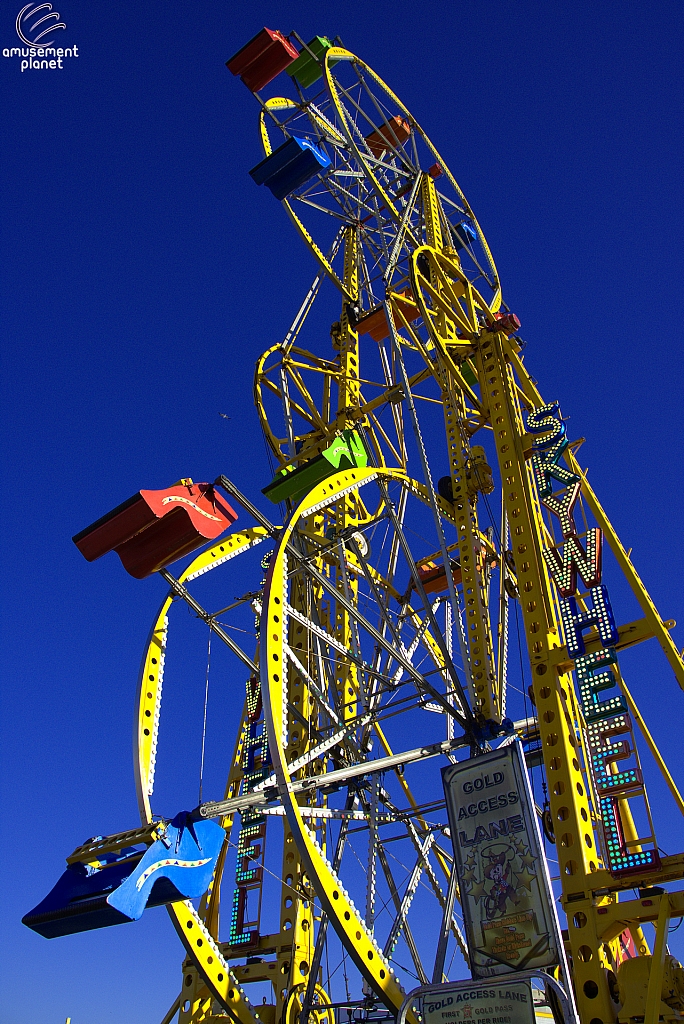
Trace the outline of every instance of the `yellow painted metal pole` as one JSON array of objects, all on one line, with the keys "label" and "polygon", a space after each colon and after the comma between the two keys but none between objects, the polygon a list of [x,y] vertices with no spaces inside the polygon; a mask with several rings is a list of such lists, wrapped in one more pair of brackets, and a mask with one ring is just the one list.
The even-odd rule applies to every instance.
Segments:
[{"label": "yellow painted metal pole", "polygon": [[658,1024],[660,1012],[663,972],[664,963],[667,945],[666,941],[671,911],[669,897],[665,894],[661,897],[661,901],[656,928],[656,941],[650,970],[644,1019],[644,1024]]},{"label": "yellow painted metal pole", "polygon": [[558,852],[563,907],[567,914],[576,996],[582,1022],[597,1019],[606,1022],[615,1020],[615,1009],[606,980],[607,963],[599,934],[591,876],[598,870],[599,858],[592,827],[586,787],[575,737],[575,701],[571,674],[553,662],[553,651],[562,644],[550,584],[542,553],[543,524],[537,495],[526,465],[522,442],[524,431],[517,391],[506,355],[504,335],[497,332],[483,335],[478,356],[487,383],[482,392],[493,427],[511,535],[511,543],[520,593],[520,602],[532,673],[533,687]]},{"label": "yellow painted metal pole", "polygon": [[[464,622],[468,647],[469,663],[466,668],[472,687],[471,697],[475,710],[488,719],[500,720],[501,716],[501,696],[498,692],[488,605],[487,590],[483,583],[481,543],[477,515],[477,493],[469,493],[466,484],[470,460],[469,438],[465,426],[467,417],[464,393],[455,383],[451,373],[450,360],[441,362],[435,373],[442,395],[453,502],[458,534],[459,558],[464,606]],[[434,180],[425,174],[422,187],[423,209],[428,244],[437,252],[441,252],[443,245],[438,202]],[[443,311],[431,321],[431,336],[442,356],[450,340],[456,342],[456,332],[453,320]],[[434,274],[435,300],[439,293],[440,278]],[[450,309],[452,304],[445,300],[444,309]]]}]

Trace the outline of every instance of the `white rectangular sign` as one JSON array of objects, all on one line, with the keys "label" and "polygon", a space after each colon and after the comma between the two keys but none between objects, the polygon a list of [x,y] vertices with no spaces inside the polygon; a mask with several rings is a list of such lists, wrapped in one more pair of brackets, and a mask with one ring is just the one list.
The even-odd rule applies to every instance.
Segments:
[{"label": "white rectangular sign", "polygon": [[422,1010],[425,1024],[511,1024],[535,1024],[535,1013],[530,982],[512,980],[507,982],[473,983],[467,987],[461,982],[458,987],[441,986],[432,992],[426,991],[422,996]]},{"label": "white rectangular sign", "polygon": [[488,753],[444,768],[442,772],[472,976],[480,978],[547,967],[562,962],[562,941],[521,745],[516,742]]}]

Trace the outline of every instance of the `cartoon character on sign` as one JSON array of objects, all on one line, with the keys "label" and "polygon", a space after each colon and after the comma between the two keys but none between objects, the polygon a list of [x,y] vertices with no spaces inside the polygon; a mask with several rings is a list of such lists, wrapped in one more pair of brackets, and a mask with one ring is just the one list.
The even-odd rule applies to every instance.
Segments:
[{"label": "cartoon character on sign", "polygon": [[482,852],[489,857],[489,862],[484,868],[484,875],[492,884],[485,898],[485,911],[488,920],[492,920],[496,915],[503,916],[506,912],[506,906],[509,899],[514,905],[520,904],[520,899],[510,880],[511,872],[511,862],[516,855],[516,851],[507,846],[497,853],[492,847]]}]

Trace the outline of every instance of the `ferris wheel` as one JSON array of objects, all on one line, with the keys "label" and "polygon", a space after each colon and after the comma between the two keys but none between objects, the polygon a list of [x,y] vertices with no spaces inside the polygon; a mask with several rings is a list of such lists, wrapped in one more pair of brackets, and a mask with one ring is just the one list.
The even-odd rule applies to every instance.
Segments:
[{"label": "ferris wheel", "polygon": [[[680,876],[658,851],[636,745],[623,747],[614,759],[637,758],[622,791],[592,768],[609,712],[623,715],[613,731],[634,738],[631,721],[642,722],[631,693],[617,668],[617,652],[654,636],[683,689],[684,667],[670,636],[574,456],[557,403],[547,403],[528,374],[517,329],[521,326],[503,301],[499,277],[481,227],[448,166],[399,97],[361,60],[336,41],[316,36],[310,43],[265,28],[227,63],[257,98],[263,158],[249,171],[254,181],[280,202],[318,263],[318,273],[282,343],[274,344],[256,361],[254,400],[273,467],[262,491],[272,504],[267,515],[225,475],[211,485],[182,480],[158,500],[172,504],[181,535],[140,550],[172,505],[153,511],[140,533],[139,502],[120,506],[106,528],[130,518],[125,542],[110,536],[100,550],[115,548],[133,576],[158,570],[171,585],[153,624],[141,668],[136,712],[135,770],[142,829],[97,840],[73,855],[91,866],[93,856],[113,851],[117,858],[137,843],[163,840],[169,802],[186,800],[187,775],[197,778],[197,750],[183,740],[191,700],[202,699],[200,797],[192,821],[218,823],[226,835],[202,897],[164,901],[187,952],[180,992],[162,1023],[226,1020],[242,1024],[306,1024],[395,1019],[409,990],[468,973],[469,952],[440,769],[517,741],[540,782],[535,796],[547,841],[547,860],[567,920],[566,945],[582,1024],[618,1020],[632,968],[625,965],[624,943],[633,942],[635,961],[654,963],[642,925],[666,920],[662,891],[655,912],[620,904],[620,893]],[[602,539],[610,548],[643,611],[643,619],[619,628],[610,616],[599,564]],[[597,701],[588,668],[582,676],[577,662],[584,655],[606,668],[620,694],[593,720],[586,701]],[[482,906],[490,923],[502,918],[516,887],[481,888]],[[331,281],[339,293],[323,340],[308,317]],[[669,786],[679,812],[684,802],[644,726],[644,740]],[[210,541],[178,577],[167,566]],[[586,551],[575,541],[574,514],[582,515]],[[206,800],[206,787],[223,773],[224,791]],[[517,641],[520,670],[510,668],[509,645]],[[224,725],[211,720],[218,687]],[[75,539],[86,546],[103,521]],[[587,656],[578,631],[588,629]]]}]

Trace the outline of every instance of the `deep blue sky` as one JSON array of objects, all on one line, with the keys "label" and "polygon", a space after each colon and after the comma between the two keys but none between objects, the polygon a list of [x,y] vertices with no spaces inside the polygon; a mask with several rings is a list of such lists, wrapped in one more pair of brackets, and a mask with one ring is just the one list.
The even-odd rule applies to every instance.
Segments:
[{"label": "deep blue sky", "polygon": [[[500,270],[506,300],[522,319],[529,366],[547,397],[560,399],[574,435],[588,438],[580,457],[662,613],[684,623],[682,284],[682,5],[668,0],[589,3],[490,0],[421,4],[398,0],[244,4],[90,3],[60,0],[64,45],[78,45],[80,55],[61,70],[20,72],[18,59],[1,59],[5,95],[3,183],[3,561],[3,973],[1,1024],[114,1024],[147,1024],[161,1018],[177,991],[182,950],[163,911],[151,911],[136,925],[47,943],[18,922],[53,884],[72,848],[89,835],[131,827],[138,821],[130,760],[131,717],[140,652],[163,588],[159,580],[135,583],[112,556],[89,567],[71,544],[71,535],[141,487],[162,487],[187,474],[203,481],[225,471],[255,497],[270,477],[250,393],[253,365],[259,352],[282,337],[316,270],[271,194],[254,186],[246,173],[260,159],[256,104],[223,63],[264,24],[308,36],[337,33],[384,77],[421,122],[453,170],[480,220]],[[629,680],[681,783],[681,697],[657,656],[643,655]],[[682,829],[656,793],[660,841],[669,853],[682,848]],[[0,47],[14,46],[17,7],[2,3]],[[338,315],[334,293],[327,291],[331,322]]]}]

